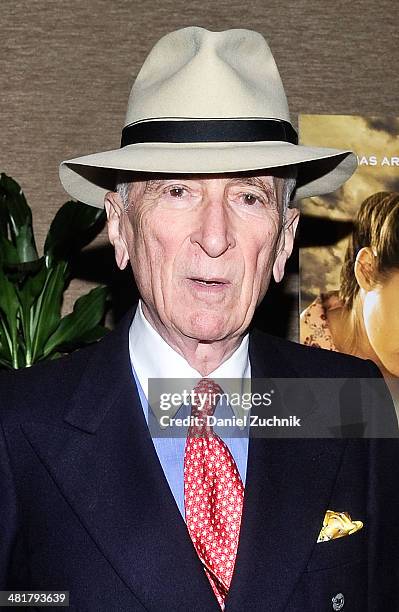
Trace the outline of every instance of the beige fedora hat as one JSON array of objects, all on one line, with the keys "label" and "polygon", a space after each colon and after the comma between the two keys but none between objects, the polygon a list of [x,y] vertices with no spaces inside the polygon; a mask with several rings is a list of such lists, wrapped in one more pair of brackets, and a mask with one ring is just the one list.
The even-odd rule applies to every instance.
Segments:
[{"label": "beige fedora hat", "polygon": [[188,27],[173,32],[161,38],[148,55],[132,87],[120,148],[63,161],[60,165],[60,179],[66,191],[74,198],[97,207],[102,207],[105,193],[115,189],[116,170],[162,173],[230,173],[295,165],[298,169],[296,199],[334,191],[351,176],[356,167],[356,157],[352,152],[298,145],[297,135],[290,122],[288,106],[282,82],[270,48],[261,34],[245,29],[237,29],[215,32],[198,27]]}]

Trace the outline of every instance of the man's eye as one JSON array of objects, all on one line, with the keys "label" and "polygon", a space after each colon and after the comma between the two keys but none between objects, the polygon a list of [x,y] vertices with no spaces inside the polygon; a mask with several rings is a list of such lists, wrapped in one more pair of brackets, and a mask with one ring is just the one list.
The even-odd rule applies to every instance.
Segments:
[{"label": "man's eye", "polygon": [[264,201],[258,196],[254,194],[250,193],[243,193],[242,196],[244,203],[249,205],[253,205],[257,203],[258,201],[261,205]]},{"label": "man's eye", "polygon": [[171,187],[173,188],[168,188],[168,192],[171,196],[175,198],[179,198],[183,197],[184,193],[186,190],[182,187]]}]

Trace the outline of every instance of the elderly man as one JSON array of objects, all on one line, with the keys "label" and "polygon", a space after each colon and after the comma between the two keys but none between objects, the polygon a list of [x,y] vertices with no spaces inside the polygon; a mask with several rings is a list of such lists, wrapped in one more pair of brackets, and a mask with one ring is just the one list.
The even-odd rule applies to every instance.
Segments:
[{"label": "elderly man", "polygon": [[[72,196],[97,207],[105,204],[109,236],[119,268],[131,265],[142,300],[102,342],[67,357],[3,379],[0,403],[4,435],[1,442],[0,583],[3,589],[69,590],[72,610],[202,611],[398,610],[398,440],[268,438],[251,436],[247,426],[234,436],[204,425],[204,416],[232,413],[234,406],[215,400],[221,379],[255,380],[264,378],[381,377],[375,365],[355,358],[306,347],[249,330],[254,311],[266,292],[272,275],[279,282],[292,249],[299,214],[294,199],[335,190],[356,168],[352,153],[299,146],[289,118],[284,91],[271,53],[261,34],[245,30],[214,32],[194,27],[177,31],[161,39],[148,56],[132,89],[121,148],[63,162],[59,171],[64,186]],[[196,379],[190,417],[201,415],[197,399],[203,391],[203,415],[180,436],[150,436],[149,379]],[[385,394],[376,410],[388,419],[395,437],[393,407]]]}]

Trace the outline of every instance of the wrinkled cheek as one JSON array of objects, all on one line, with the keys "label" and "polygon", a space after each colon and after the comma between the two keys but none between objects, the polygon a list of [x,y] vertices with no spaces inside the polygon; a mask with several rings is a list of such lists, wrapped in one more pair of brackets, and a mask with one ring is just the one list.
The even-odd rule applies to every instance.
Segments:
[{"label": "wrinkled cheek", "polygon": [[264,288],[268,286],[275,258],[276,240],[267,243],[260,253],[257,264],[257,271],[260,281],[261,287]]},{"label": "wrinkled cheek", "polygon": [[272,258],[270,252],[272,248],[269,242],[254,250],[244,258],[244,277],[238,298],[241,302],[246,301],[246,307],[252,306],[254,310],[259,304],[263,298],[269,284],[270,275],[272,267]]},{"label": "wrinkled cheek", "polygon": [[131,250],[130,260],[137,286],[143,297],[148,298],[149,292],[152,292],[152,287],[154,278],[157,274],[157,261],[162,259],[158,256],[158,252],[155,244],[150,240],[143,240],[139,235],[134,241]]},{"label": "wrinkled cheek", "polygon": [[154,300],[159,309],[170,308],[171,298],[173,291],[173,264],[174,260],[173,253],[168,248],[168,244],[154,236],[150,243],[146,244],[146,258],[149,265],[149,269],[148,273],[150,278],[151,290]]}]

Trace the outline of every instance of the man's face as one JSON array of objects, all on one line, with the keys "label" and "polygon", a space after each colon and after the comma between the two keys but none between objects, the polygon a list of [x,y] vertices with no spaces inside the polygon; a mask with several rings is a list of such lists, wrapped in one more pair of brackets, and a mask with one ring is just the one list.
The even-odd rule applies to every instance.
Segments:
[{"label": "man's face", "polygon": [[109,236],[115,248],[117,263],[122,269],[130,259],[136,282],[144,303],[144,312],[156,328],[202,341],[210,342],[242,335],[252,319],[254,311],[266,292],[273,271],[277,282],[282,278],[285,262],[291,251],[298,215],[297,209],[287,209],[284,227],[282,223],[281,196],[282,179],[275,179],[270,175],[243,175],[234,176],[218,175],[181,176],[133,183],[130,190],[128,210],[124,212],[121,198],[115,193],[106,195],[106,208],[109,219]]}]

